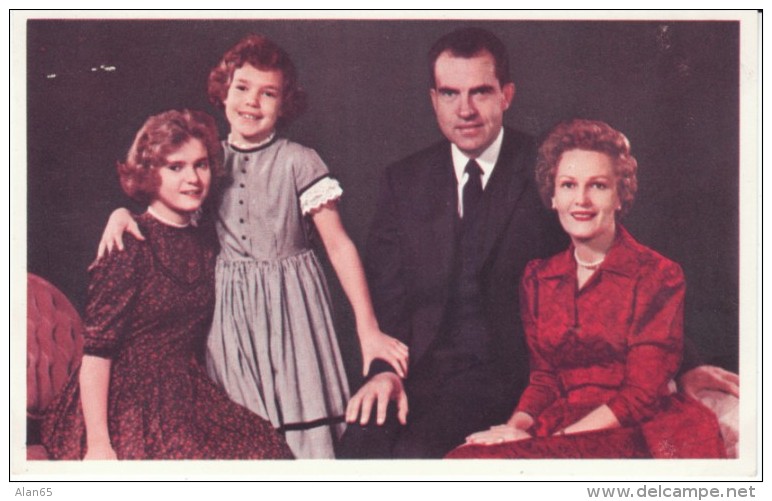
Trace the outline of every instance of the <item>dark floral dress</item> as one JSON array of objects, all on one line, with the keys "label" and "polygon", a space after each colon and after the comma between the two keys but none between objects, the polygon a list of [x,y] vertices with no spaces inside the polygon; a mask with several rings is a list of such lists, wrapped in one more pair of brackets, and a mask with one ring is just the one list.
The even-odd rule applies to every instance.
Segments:
[{"label": "dark floral dress", "polygon": [[[175,228],[161,223],[146,213],[137,219],[147,241],[138,241],[127,235],[125,249],[100,260],[92,269],[85,320],[86,328],[84,354],[112,360],[108,400],[108,427],[112,445],[119,459],[275,459],[293,457],[286,443],[268,422],[232,401],[209,379],[201,362],[214,305],[214,236],[199,227]],[[81,459],[86,451],[86,436],[79,391],[79,370],[72,377],[58,400],[53,403],[43,423],[43,442],[52,457],[60,459]]]},{"label": "dark floral dress", "polygon": [[[534,417],[535,423],[531,431],[535,438],[498,445],[464,445],[448,454],[453,458],[724,458],[725,452],[715,416],[698,402],[683,395],[670,393],[669,384],[681,364],[683,337],[683,310],[685,283],[680,266],[635,241],[625,229],[620,227],[616,238],[604,261],[581,289],[577,289],[576,266],[572,248],[549,259],[531,261],[524,272],[521,295],[521,313],[529,347],[530,381],[516,408]],[[553,435],[603,404],[607,405],[621,424],[621,428],[565,435]]]}]

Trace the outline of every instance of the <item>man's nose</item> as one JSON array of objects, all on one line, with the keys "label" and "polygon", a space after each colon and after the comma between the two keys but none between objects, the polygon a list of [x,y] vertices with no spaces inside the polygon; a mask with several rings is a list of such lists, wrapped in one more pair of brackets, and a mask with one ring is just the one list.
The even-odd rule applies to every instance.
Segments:
[{"label": "man's nose", "polygon": [[459,100],[458,113],[459,117],[468,118],[475,116],[477,112],[474,103],[472,96],[467,94],[468,95],[461,95]]}]

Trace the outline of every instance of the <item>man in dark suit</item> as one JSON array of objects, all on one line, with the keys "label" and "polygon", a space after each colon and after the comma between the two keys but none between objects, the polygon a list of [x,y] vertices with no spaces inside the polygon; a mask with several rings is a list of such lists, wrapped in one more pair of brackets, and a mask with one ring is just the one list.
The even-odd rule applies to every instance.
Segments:
[{"label": "man in dark suit", "polygon": [[527,261],[553,254],[566,246],[556,222],[540,203],[533,175],[535,144],[531,137],[503,126],[503,113],[510,107],[516,91],[509,74],[508,57],[504,43],[487,31],[473,28],[456,31],[439,39],[430,52],[432,83],[430,94],[440,129],[447,139],[390,166],[386,172],[367,246],[365,265],[381,329],[410,346],[410,372],[404,382],[384,364],[374,364],[367,382],[350,400],[347,415],[349,426],[342,443],[340,457],[441,457],[470,433],[507,420],[528,378],[528,359],[519,315],[518,284]]}]

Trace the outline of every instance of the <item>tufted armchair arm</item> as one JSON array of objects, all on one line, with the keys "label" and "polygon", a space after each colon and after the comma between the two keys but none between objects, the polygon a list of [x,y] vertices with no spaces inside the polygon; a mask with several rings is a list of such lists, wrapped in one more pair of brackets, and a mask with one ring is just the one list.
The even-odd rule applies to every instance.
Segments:
[{"label": "tufted armchair arm", "polygon": [[27,431],[28,457],[32,458],[45,453],[39,445],[39,424],[48,406],[60,391],[79,365],[82,357],[83,347],[83,324],[78,313],[63,293],[47,281],[28,272],[27,297]]}]

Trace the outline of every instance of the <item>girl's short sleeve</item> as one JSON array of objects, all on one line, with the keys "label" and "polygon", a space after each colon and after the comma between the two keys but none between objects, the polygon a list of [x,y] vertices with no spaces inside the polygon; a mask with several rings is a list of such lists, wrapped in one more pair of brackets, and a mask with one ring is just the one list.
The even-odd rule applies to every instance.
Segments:
[{"label": "girl's short sleeve", "polygon": [[91,268],[85,317],[84,350],[85,354],[112,359],[119,346],[128,323],[139,288],[139,282],[137,261],[140,253],[139,244],[130,237],[126,237],[126,246],[124,251],[114,251],[109,255],[102,258]]},{"label": "girl's short sleeve", "polygon": [[301,210],[304,215],[311,213],[331,201],[339,199],[342,195],[342,189],[339,182],[330,175],[328,167],[314,150],[299,146],[294,163],[295,183],[297,187]]}]

